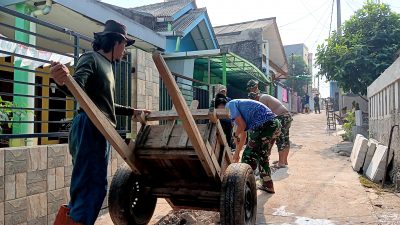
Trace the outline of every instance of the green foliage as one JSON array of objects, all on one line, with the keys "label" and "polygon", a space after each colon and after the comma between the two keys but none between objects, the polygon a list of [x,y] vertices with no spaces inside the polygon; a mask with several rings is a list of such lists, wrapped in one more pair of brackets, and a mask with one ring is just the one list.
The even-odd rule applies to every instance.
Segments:
[{"label": "green foliage", "polygon": [[345,120],[344,124],[343,125],[343,129],[345,132],[344,136],[343,134],[342,136],[345,141],[353,140],[352,139],[353,135],[352,134],[352,127],[355,126],[355,114],[353,112],[349,111],[348,111],[346,116],[344,120]]},{"label": "green foliage", "polygon": [[397,53],[400,48],[400,14],[393,12],[387,4],[377,4],[369,1],[348,20],[343,24],[343,35],[341,36],[334,31],[326,42],[318,46],[316,57],[316,63],[320,68],[319,75],[326,76],[327,80],[332,81],[337,81],[339,86],[346,91],[350,91],[357,94],[366,94],[367,88],[380,74],[394,62]]},{"label": "green foliage", "polygon": [[[0,95],[0,121],[6,121],[10,121],[17,118],[21,118],[25,117],[28,113],[32,113],[31,110],[17,109],[13,109],[19,107],[21,108],[24,107],[24,106],[8,101],[3,100]],[[12,123],[8,123],[8,127],[10,128],[12,127]],[[5,124],[7,123],[2,122],[0,122],[0,126]],[[1,128],[0,130],[1,132]]]},{"label": "green foliage", "polygon": [[[289,77],[286,82],[286,83],[289,87],[293,88],[295,92],[297,92],[299,96],[304,96],[305,92],[302,87],[306,85],[310,82],[311,82],[311,78],[306,76],[310,75],[309,74],[309,70],[305,62],[304,61],[302,56],[294,55],[292,60],[291,56],[288,57],[289,71]],[[294,64],[294,69],[293,67]]]}]

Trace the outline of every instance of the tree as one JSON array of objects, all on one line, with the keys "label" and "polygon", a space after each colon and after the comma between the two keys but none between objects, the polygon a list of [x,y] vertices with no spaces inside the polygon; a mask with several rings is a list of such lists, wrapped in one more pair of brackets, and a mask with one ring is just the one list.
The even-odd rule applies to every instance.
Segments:
[{"label": "tree", "polygon": [[316,63],[320,68],[319,75],[326,76],[327,80],[332,81],[337,81],[339,86],[345,91],[365,95],[367,91],[367,87],[387,68],[394,62],[397,53],[400,48],[400,15],[392,11],[387,4],[379,4],[368,1],[360,10],[356,11],[352,17],[344,23],[342,37],[334,31],[324,44],[318,45],[316,57]]},{"label": "tree", "polygon": [[[286,83],[289,87],[293,88],[294,91],[298,93],[299,96],[302,96],[306,93],[303,89],[304,86],[309,84],[309,83],[311,79],[309,74],[309,70],[305,62],[304,61],[302,56],[294,55],[293,57],[291,56],[288,57],[289,71],[289,76]],[[293,67],[294,64],[294,69]]]}]

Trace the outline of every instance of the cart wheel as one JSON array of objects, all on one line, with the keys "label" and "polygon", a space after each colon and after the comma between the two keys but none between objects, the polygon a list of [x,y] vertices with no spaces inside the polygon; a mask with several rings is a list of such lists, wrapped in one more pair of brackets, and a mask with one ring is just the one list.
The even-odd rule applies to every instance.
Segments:
[{"label": "cart wheel", "polygon": [[108,201],[109,205],[109,210],[110,216],[114,224],[119,225],[146,225],[150,220],[154,212],[156,206],[157,198],[152,196],[148,191],[147,192],[139,178],[133,174],[130,168],[127,164],[123,164],[116,172],[112,180],[110,188]]},{"label": "cart wheel", "polygon": [[254,225],[256,221],[257,203],[257,197],[255,177],[252,168],[248,164],[240,163],[234,163],[229,165],[225,172],[223,180],[220,201],[220,220],[222,225]]}]

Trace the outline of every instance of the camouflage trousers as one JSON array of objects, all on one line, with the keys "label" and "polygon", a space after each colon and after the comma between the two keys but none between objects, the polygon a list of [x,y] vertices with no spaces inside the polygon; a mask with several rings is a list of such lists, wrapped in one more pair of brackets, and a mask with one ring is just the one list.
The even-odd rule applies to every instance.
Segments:
[{"label": "camouflage trousers", "polygon": [[261,171],[260,175],[263,180],[267,181],[271,180],[271,170],[269,164],[269,158],[271,153],[271,149],[275,142],[276,138],[280,135],[281,131],[281,125],[279,119],[274,119],[267,122],[253,130],[249,132],[249,139],[245,149],[242,156],[242,162],[249,164],[254,171],[257,167],[257,164],[261,166],[263,171]]},{"label": "camouflage trousers", "polygon": [[276,142],[276,144],[279,152],[283,150],[287,147],[290,146],[289,134],[289,130],[291,126],[293,119],[289,112],[286,114],[280,115],[276,117],[280,122],[281,124],[281,134],[277,137]]}]

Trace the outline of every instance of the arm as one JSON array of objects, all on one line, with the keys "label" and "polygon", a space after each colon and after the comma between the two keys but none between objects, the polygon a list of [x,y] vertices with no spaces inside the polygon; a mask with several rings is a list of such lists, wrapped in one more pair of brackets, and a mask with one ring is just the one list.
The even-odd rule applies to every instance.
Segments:
[{"label": "arm", "polygon": [[244,119],[240,116],[235,119],[235,123],[237,124],[237,128],[235,134],[234,140],[236,145],[236,150],[233,157],[234,162],[238,162],[240,158],[240,153],[245,143],[247,135],[245,131],[246,125]]},{"label": "arm", "polygon": [[123,115],[127,116],[140,115],[143,111],[146,115],[151,113],[151,111],[147,109],[137,109],[127,106],[125,106],[114,103],[115,110],[115,114],[118,115]]},{"label": "arm", "polygon": [[[83,54],[79,59],[73,77],[80,87],[85,90],[85,86],[88,79],[95,71],[96,63],[92,55],[88,54]],[[67,95],[72,96],[72,95],[68,89],[64,84],[68,76],[70,76],[70,72],[68,68],[64,65],[58,62],[51,62],[50,76],[56,83],[61,90]]]}]

